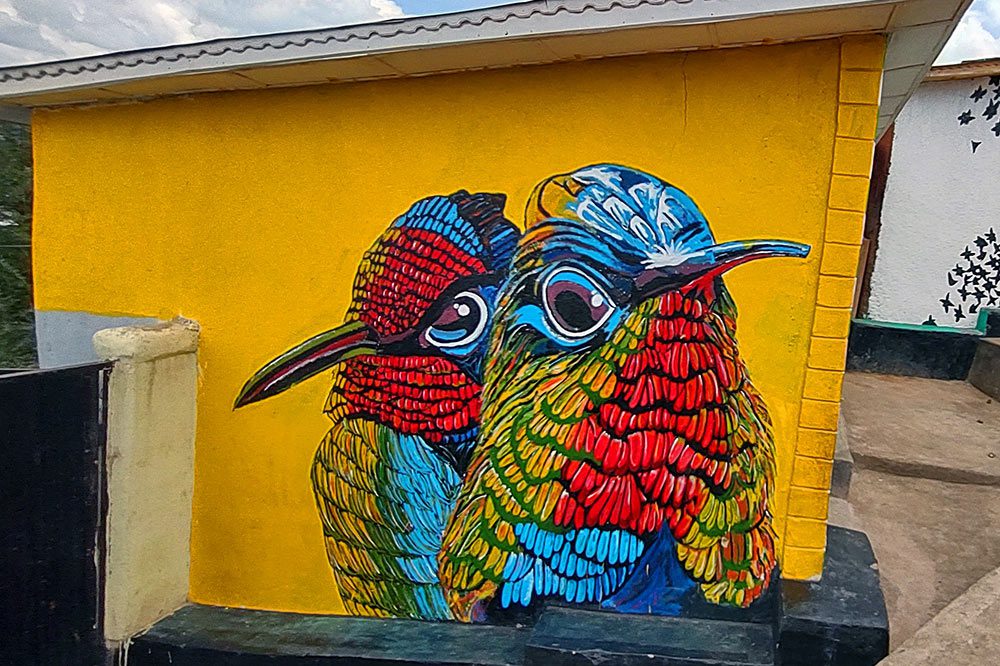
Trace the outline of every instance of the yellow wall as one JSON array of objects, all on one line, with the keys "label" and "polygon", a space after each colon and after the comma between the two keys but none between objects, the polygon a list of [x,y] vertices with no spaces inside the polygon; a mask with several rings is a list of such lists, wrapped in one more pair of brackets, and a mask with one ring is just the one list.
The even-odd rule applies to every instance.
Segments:
[{"label": "yellow wall", "polygon": [[[342,610],[327,565],[309,481],[310,458],[329,424],[321,411],[328,383],[320,377],[252,408],[233,413],[232,400],[250,374],[279,352],[342,320],[354,272],[363,252],[390,221],[418,198],[461,188],[508,193],[507,215],[520,223],[527,196],[538,180],[594,162],[618,162],[657,174],[687,191],[703,209],[718,239],[769,237],[807,242],[814,248],[810,259],[758,261],[732,271],[726,279],[740,308],[740,347],[776,421],[779,478],[776,512],[780,534],[784,531],[794,462],[799,496],[826,473],[824,449],[794,458],[809,352],[832,354],[833,372],[809,379],[839,381],[849,285],[820,283],[820,265],[834,255],[823,248],[831,189],[835,133],[852,122],[867,142],[852,147],[869,158],[877,94],[858,82],[862,105],[845,116],[839,40],[785,46],[641,57],[347,85],[211,94],[124,105],[36,112],[36,296],[38,309],[191,318],[202,325],[191,562],[191,598],[203,603],[318,612]],[[825,518],[825,492],[794,499],[807,506],[803,534],[788,535],[799,549],[785,567],[799,577],[816,574],[817,519]],[[850,53],[868,70],[881,67],[881,40],[859,40],[843,45],[845,67]],[[814,300],[831,289],[830,334],[814,333]],[[856,257],[860,229],[845,228],[841,256]],[[819,404],[814,432],[823,434],[832,394],[828,388]],[[850,209],[868,181],[844,184]],[[833,340],[834,350],[816,351],[816,340]]]}]

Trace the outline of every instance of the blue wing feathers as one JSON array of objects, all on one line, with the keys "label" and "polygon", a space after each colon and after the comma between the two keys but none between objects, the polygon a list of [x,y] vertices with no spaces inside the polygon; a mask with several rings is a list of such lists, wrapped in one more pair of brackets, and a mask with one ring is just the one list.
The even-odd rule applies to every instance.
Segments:
[{"label": "blue wing feathers", "polygon": [[616,530],[583,529],[564,532],[552,532],[534,523],[522,523],[514,526],[514,531],[523,552],[511,555],[507,560],[502,576],[504,581],[500,591],[501,607],[508,607],[515,604],[528,605],[534,596],[558,596],[569,602],[599,602],[611,593],[634,567],[644,548],[642,541],[624,531]]}]

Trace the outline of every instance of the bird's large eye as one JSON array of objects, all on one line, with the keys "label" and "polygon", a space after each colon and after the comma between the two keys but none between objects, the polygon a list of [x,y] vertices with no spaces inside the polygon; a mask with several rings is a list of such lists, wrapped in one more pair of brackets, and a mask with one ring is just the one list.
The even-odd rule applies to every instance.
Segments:
[{"label": "bird's large eye", "polygon": [[483,334],[488,324],[488,311],[486,301],[478,294],[471,291],[463,291],[456,295],[437,318],[425,331],[425,339],[437,348],[450,349],[464,347],[476,343]]},{"label": "bird's large eye", "polygon": [[591,335],[605,323],[614,311],[615,306],[605,290],[595,282],[593,278],[574,268],[561,268],[550,274],[542,284],[542,299],[546,315],[554,329],[560,334],[568,338],[577,339]]}]

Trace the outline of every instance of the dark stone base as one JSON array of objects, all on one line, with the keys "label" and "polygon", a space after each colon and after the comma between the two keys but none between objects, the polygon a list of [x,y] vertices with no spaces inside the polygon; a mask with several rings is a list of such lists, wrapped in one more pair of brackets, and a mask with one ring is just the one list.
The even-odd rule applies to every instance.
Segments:
[{"label": "dark stone base", "polygon": [[975,358],[967,380],[979,390],[995,399],[1000,399],[1000,338],[985,338],[979,341]]},{"label": "dark stone base", "polygon": [[524,663],[524,646],[531,630],[526,628],[352,617],[309,615],[191,605],[177,611],[134,639],[127,652],[127,666],[261,666],[349,665],[380,666],[427,665],[469,665],[486,666],[519,665]]},{"label": "dark stone base", "polygon": [[874,554],[867,536],[862,532],[829,526],[826,558],[822,579],[818,583],[784,581],[782,587],[783,611],[780,623],[779,655],[782,666],[864,666],[876,664],[888,654],[889,632],[888,619]]},{"label": "dark stone base", "polygon": [[867,666],[876,664],[888,651],[888,624],[872,551],[865,534],[839,528],[828,529],[828,554],[822,583],[775,583],[771,592],[745,611],[717,608],[701,601],[688,604],[683,618],[618,613],[552,604],[524,618],[533,625],[477,625],[311,615],[192,606],[183,608],[134,639],[127,652],[126,666],[283,666],[353,664],[368,666],[437,665],[475,665],[573,666],[578,665],[721,666]]},{"label": "dark stone base", "polygon": [[543,614],[527,643],[525,664],[536,666],[588,666],[592,664],[671,666],[705,665],[730,666],[770,666],[775,665],[773,628],[770,624],[689,618],[673,618],[645,615],[628,615],[553,607]]},{"label": "dark stone base", "polygon": [[885,323],[856,319],[852,323],[848,347],[847,369],[875,373],[952,380],[963,380],[967,377],[975,355],[977,342],[982,333],[974,329],[966,331],[928,326],[914,326]]}]

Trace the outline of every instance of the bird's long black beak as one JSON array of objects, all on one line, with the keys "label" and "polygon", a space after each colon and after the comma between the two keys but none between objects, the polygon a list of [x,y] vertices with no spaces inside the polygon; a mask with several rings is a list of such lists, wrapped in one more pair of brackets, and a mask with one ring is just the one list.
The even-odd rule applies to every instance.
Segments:
[{"label": "bird's long black beak", "polygon": [[674,257],[665,257],[661,260],[654,259],[635,281],[641,295],[645,298],[690,284],[696,281],[713,279],[735,267],[756,259],[775,257],[805,258],[812,248],[808,245],[790,241],[774,240],[745,240],[720,243]]},{"label": "bird's long black beak", "polygon": [[361,355],[378,353],[379,345],[372,331],[364,323],[352,321],[308,339],[271,361],[255,373],[244,385],[234,403],[234,409],[274,396],[344,360]]}]

